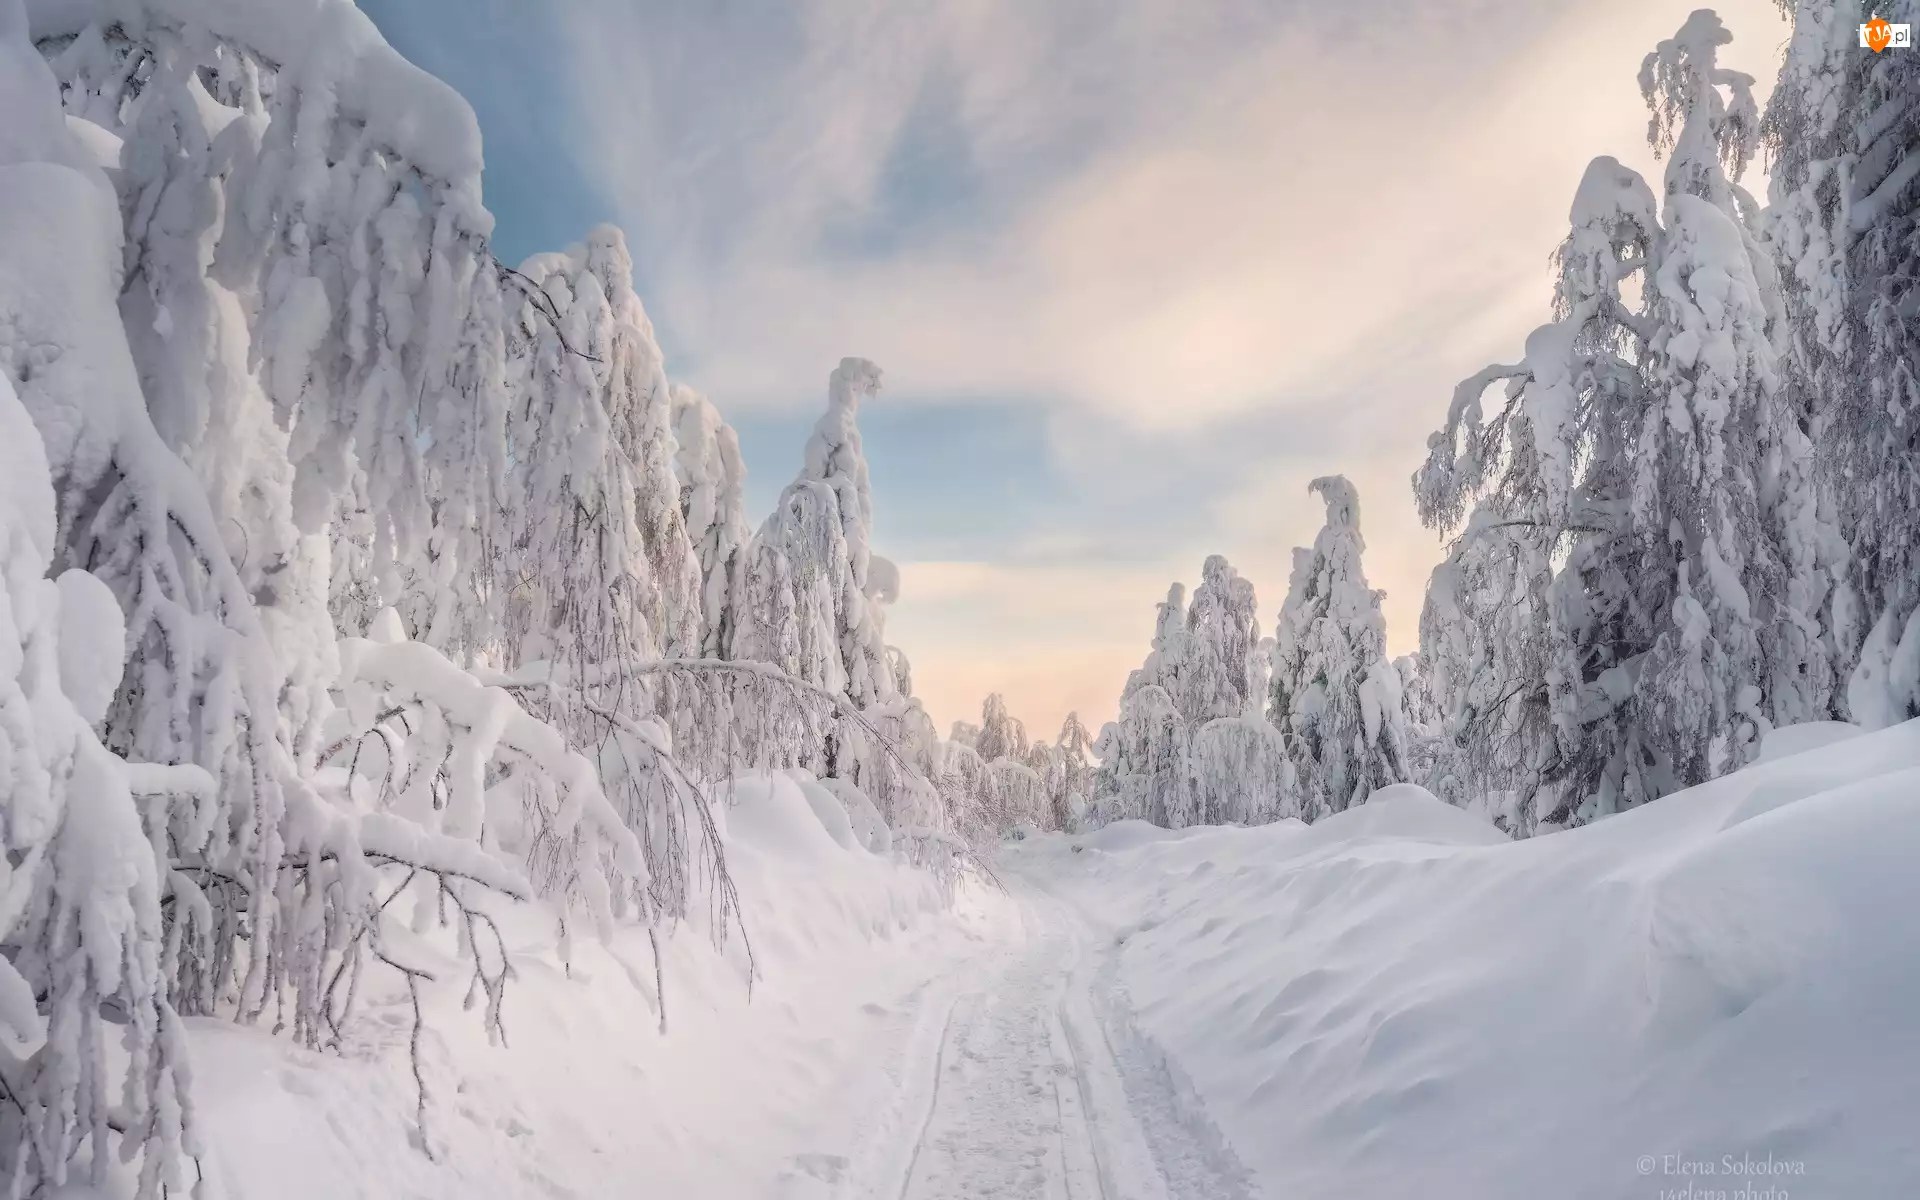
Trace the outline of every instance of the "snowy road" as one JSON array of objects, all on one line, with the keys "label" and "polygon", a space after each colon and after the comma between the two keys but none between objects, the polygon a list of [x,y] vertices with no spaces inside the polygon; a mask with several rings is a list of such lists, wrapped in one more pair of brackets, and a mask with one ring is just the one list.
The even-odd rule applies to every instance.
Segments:
[{"label": "snowy road", "polygon": [[1236,1200],[1250,1196],[1241,1170],[1191,1103],[1183,1100],[1150,1048],[1125,1030],[1101,953],[1113,943],[1038,881],[1013,874],[1006,881],[1019,915],[1004,939],[928,982],[892,1011],[877,1070],[843,1088],[834,1105],[854,1116],[853,1152],[801,1155],[784,1181],[784,1196],[866,1200],[948,1200],[959,1197],[1030,1198],[1034,1200]]}]

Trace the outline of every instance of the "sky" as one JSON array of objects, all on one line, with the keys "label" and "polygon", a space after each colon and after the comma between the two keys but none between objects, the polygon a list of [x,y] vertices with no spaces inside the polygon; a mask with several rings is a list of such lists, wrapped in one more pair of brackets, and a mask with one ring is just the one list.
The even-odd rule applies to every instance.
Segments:
[{"label": "sky", "polygon": [[[1283,598],[1293,546],[1310,544],[1325,515],[1308,481],[1343,473],[1360,488],[1369,582],[1384,591],[1390,653],[1416,650],[1421,597],[1444,537],[1419,525],[1408,482],[1458,380],[1492,361],[1516,360],[1526,331],[1550,317],[1550,260],[1582,169],[1603,153],[1655,175],[1636,76],[1641,58],[1686,18],[1690,0],[1390,0],[1365,10],[1283,0],[360,0],[394,46],[468,96],[487,142],[486,194],[503,260],[569,245],[602,220],[627,230],[639,289],[675,377],[704,391],[741,434],[754,525],[795,472],[834,364],[852,354],[880,364],[885,388],[860,415],[875,495],[876,548],[903,568],[886,633],[912,660],[916,689],[943,730],[997,690],[1036,737],[1050,737],[1071,708],[1097,729],[1149,647],[1155,604],[1217,552],[1255,583],[1267,632]],[[1718,7],[1736,39],[1721,59],[1771,87],[1787,31],[1773,0],[1738,0]]]}]

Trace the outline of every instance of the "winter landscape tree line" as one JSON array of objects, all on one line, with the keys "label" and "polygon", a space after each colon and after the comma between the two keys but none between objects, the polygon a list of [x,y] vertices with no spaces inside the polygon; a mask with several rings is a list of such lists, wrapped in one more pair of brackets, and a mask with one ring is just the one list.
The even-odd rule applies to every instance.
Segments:
[{"label": "winter landscape tree line", "polygon": [[[1811,0],[1783,5],[1793,23],[1781,76],[1763,115],[1750,77],[1721,62],[1732,35],[1712,11],[1699,10],[1646,57],[1638,79],[1650,113],[1649,141],[1666,166],[1657,188],[1611,157],[1595,158],[1575,191],[1547,322],[1526,337],[1519,362],[1487,366],[1459,384],[1412,485],[1422,521],[1449,540],[1426,593],[1418,653],[1388,661],[1381,608],[1362,571],[1358,497],[1344,478],[1315,479],[1329,516],[1312,549],[1299,551],[1271,637],[1260,636],[1252,588],[1218,555],[1207,560],[1190,604],[1177,583],[1157,612],[1149,657],[1126,681],[1118,719],[1102,731],[1083,820],[1136,818],[1167,826],[1317,817],[1345,809],[1387,783],[1414,782],[1521,837],[1589,822],[1745,765],[1773,726],[1837,719],[1876,729],[1920,714],[1920,56],[1862,49],[1857,28],[1871,16],[1920,21],[1912,1],[1872,7]],[[1771,173],[1764,207],[1738,182],[1762,152]]]},{"label": "winter landscape tree line", "polygon": [[745,769],[804,769],[841,802],[866,843],[949,881],[1009,823],[1040,820],[1038,781],[943,743],[914,695],[909,664],[883,637],[899,571],[871,549],[872,497],[856,418],[881,373],[859,358],[840,362],[796,476],[757,531],[746,523],[737,437],[703,396],[668,379],[617,228],[510,267],[491,254],[477,125],[463,99],[398,56],[351,3],[1,3],[0,25],[0,774],[6,857],[0,861],[0,1168],[9,1196],[35,1195],[136,1159],[142,1197],[195,1187],[199,1176],[183,1015],[266,1024],[318,1049],[337,1045],[374,975],[413,990],[421,1146],[432,1152],[416,990],[453,951],[489,1035],[507,1038],[510,966],[499,906],[531,902],[552,912],[564,959],[576,934],[638,922],[658,943],[699,907],[716,938],[746,938],[711,805]]},{"label": "winter landscape tree line", "polygon": [[[143,1198],[196,1188],[198,1144],[181,1016],[220,1016],[334,1046],[373,976],[413,989],[442,967],[420,940],[449,945],[490,1035],[510,1035],[501,904],[546,905],[565,938],[631,921],[664,938],[704,904],[716,936],[744,937],[709,804],[745,769],[804,768],[840,800],[867,843],[950,879],[1007,828],[1144,818],[1167,826],[1319,817],[1410,779],[1523,835],[1589,820],[1740,765],[1770,725],[1835,717],[1882,725],[1920,712],[1920,579],[1916,579],[1920,59],[1858,51],[1851,4],[1804,0],[1769,111],[1719,58],[1727,32],[1702,12],[1648,57],[1641,80],[1667,170],[1660,192],[1611,159],[1597,159],[1577,191],[1551,312],[1518,361],[1462,383],[1414,483],[1423,518],[1452,539],[1429,590],[1418,655],[1389,663],[1378,595],[1365,585],[1357,494],[1337,475],[1314,481],[1328,523],[1295,565],[1273,634],[1261,633],[1252,586],[1217,556],[1159,608],[1151,651],[1097,739],[1071,716],[1053,743],[1034,743],[995,697],[978,725],[938,737],[884,628],[900,573],[871,547],[873,502],[857,420],[881,373],[859,358],[840,362],[795,477],[758,530],[748,526],[736,436],[705,397],[669,380],[617,229],[511,266],[492,255],[476,122],[461,97],[401,59],[350,3],[0,0],[0,631],[0,1174],[21,1197],[134,1160]],[[1763,145],[1771,156],[1770,204],[1763,209],[1737,182]]]}]

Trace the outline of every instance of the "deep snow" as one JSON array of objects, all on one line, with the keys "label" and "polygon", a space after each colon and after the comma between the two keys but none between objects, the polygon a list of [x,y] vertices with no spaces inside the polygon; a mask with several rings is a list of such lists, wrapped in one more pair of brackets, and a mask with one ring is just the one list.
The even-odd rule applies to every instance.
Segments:
[{"label": "deep snow", "polygon": [[757,976],[750,987],[739,933],[717,954],[703,929],[689,929],[662,943],[667,1032],[660,1033],[653,958],[644,930],[621,926],[610,944],[576,936],[571,975],[563,971],[551,928],[524,912],[507,934],[518,976],[505,997],[506,1048],[490,1047],[454,987],[428,998],[431,1161],[411,1136],[415,1100],[405,1043],[410,1014],[401,988],[372,998],[343,1056],[313,1054],[277,1037],[214,1020],[193,1023],[202,1118],[218,1172],[236,1200],[387,1200],[394,1197],[744,1197],[772,1195],[832,1108],[821,1102],[864,1064],[896,998],[911,992],[936,967],[974,953],[1011,912],[998,897],[970,891],[950,908],[929,876],[831,838],[794,779],[742,781],[724,814],[728,866],[739,881]]},{"label": "deep snow", "polygon": [[1912,920],[1920,895],[1920,722],[1861,737],[1785,730],[1763,764],[1578,830],[1515,842],[1408,786],[1317,824],[1168,832],[1128,823],[1068,843],[1046,838],[1013,851],[1021,868],[1115,927],[1117,1000],[1188,1081],[1269,1197],[1608,1197],[1706,1195],[1889,1197],[1913,1194],[1920,1177],[1915,1069],[1920,1066],[1920,941]]},{"label": "deep snow", "polygon": [[1043,835],[1008,844],[998,868],[1005,890],[977,880],[948,909],[927,878],[867,850],[818,788],[783,776],[745,782],[726,811],[726,842],[760,973],[749,998],[738,936],[718,955],[696,930],[666,945],[667,1035],[659,1033],[652,958],[640,932],[577,948],[570,979],[537,929],[519,927],[507,1049],[492,1048],[438,996],[429,1056],[435,1162],[408,1140],[413,1101],[399,993],[371,1007],[345,1057],[316,1056],[262,1033],[208,1021],[195,1027],[199,1090],[215,1164],[234,1197],[673,1196],[794,1200],[1032,1196],[1058,1200],[1271,1197],[1651,1197],[1696,1194],[1891,1198],[1920,1183],[1916,1129],[1920,944],[1910,921],[1920,896],[1920,721],[1867,736],[1842,728],[1780,736],[1764,764],[1587,828],[1518,842],[1409,786],[1317,824],[1165,831],[1131,821],[1082,836]]}]

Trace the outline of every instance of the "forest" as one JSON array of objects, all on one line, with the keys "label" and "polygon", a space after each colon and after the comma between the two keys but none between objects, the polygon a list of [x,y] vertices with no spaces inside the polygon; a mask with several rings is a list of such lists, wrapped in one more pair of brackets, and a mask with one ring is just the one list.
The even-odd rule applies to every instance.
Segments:
[{"label": "forest", "polygon": [[[403,59],[346,0],[0,0],[0,680],[0,1171],[12,1196],[38,1196],[134,1163],[134,1196],[203,1195],[189,1018],[253,1025],[315,1050],[337,1045],[376,985],[412,994],[407,1047],[425,1155],[433,1155],[421,992],[455,961],[470,1020],[505,1040],[517,977],[501,912],[536,911],[556,929],[563,966],[577,941],[640,928],[651,946],[694,935],[753,954],[718,812],[755,772],[798,772],[839,804],[860,846],[927,875],[947,898],[992,869],[1003,838],[1144,822],[1167,829],[1331,819],[1394,784],[1415,784],[1516,839],[1562,834],[1753,765],[1775,729],[1825,721],[1885,730],[1920,713],[1920,54],[1860,50],[1854,5],[1794,0],[1784,66],[1763,112],[1715,14],[1698,10],[1647,55],[1638,75],[1661,179],[1595,157],[1575,191],[1536,330],[1434,405],[1414,498],[1447,550],[1427,589],[1417,653],[1390,660],[1379,596],[1367,583],[1358,490],[1335,473],[1311,484],[1326,524],[1294,563],[1275,621],[1260,624],[1253,586],[1218,554],[1160,604],[1114,723],[1034,741],[999,696],[943,737],[915,695],[911,663],[885,632],[901,573],[872,543],[874,500],[858,419],[883,374],[860,357],[823,364],[823,411],[771,513],[750,522],[738,439],[716,402],[671,379],[618,228],[510,265],[493,254],[478,123],[459,94]],[[1761,164],[1765,196],[1740,185]]]}]

